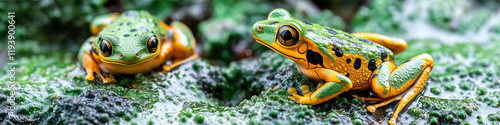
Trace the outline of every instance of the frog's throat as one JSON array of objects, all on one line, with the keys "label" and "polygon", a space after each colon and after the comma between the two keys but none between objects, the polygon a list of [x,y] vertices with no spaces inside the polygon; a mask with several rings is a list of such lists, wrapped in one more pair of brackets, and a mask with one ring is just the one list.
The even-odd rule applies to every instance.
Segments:
[{"label": "frog's throat", "polygon": [[304,60],[305,60],[305,59],[297,57],[292,56],[282,52],[272,46],[260,39],[256,37],[256,41],[269,48],[276,52],[277,52],[282,55],[287,57],[295,61]]},{"label": "frog's throat", "polygon": [[129,62],[117,61],[110,60],[106,58],[102,57],[99,53],[99,59],[100,57],[101,61],[112,64],[117,64],[121,65],[130,66],[136,65],[150,60],[151,59],[156,58],[159,53],[159,51],[158,51],[153,55],[151,55],[146,58],[133,62]]}]

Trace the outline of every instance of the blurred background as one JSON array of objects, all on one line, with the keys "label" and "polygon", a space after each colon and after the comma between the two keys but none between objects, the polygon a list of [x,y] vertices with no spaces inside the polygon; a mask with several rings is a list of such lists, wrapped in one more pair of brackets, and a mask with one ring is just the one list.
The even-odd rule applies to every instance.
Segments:
[{"label": "blurred background", "polygon": [[[66,1],[42,0],[40,1],[9,1],[0,3],[0,7],[3,12],[11,11],[16,12],[16,32],[17,40],[23,42],[18,47],[19,53],[25,55],[46,53],[50,51],[63,51],[67,53],[76,53],[83,41],[91,35],[89,31],[89,24],[95,16],[113,12],[122,12],[128,10],[147,10],[152,14],[163,20],[168,24],[173,21],[180,21],[184,23],[191,29],[198,40],[199,49],[199,53],[203,56],[214,60],[216,64],[224,65],[231,61],[252,56],[255,50],[264,49],[262,46],[255,44],[250,32],[250,28],[256,21],[265,19],[270,11],[279,7],[288,9],[297,17],[341,29],[350,29],[345,22],[351,22],[360,6],[367,3],[367,1],[349,1],[351,2],[333,1],[324,2],[318,1],[287,1],[283,0],[271,1],[258,0],[250,1],[226,0],[217,1],[199,0],[133,1],[107,0],[75,1]],[[7,23],[0,24],[0,32],[2,37],[6,37],[7,31]],[[6,22],[8,18],[1,18],[2,22]],[[333,12],[339,13],[339,15],[334,14]]]},{"label": "blurred background", "polygon": [[[168,23],[175,21],[180,21],[186,24],[191,29],[198,40],[199,52],[203,57],[213,60],[215,65],[226,65],[231,61],[250,57],[260,50],[266,50],[263,46],[255,43],[249,29],[256,21],[265,19],[268,13],[275,8],[284,8],[290,11],[296,18],[351,32],[372,32],[391,35],[408,39],[434,39],[448,43],[473,41],[478,42],[488,41],[499,34],[500,30],[498,20],[499,0],[432,0],[428,1],[396,0],[381,1],[373,0],[354,0],[350,1],[336,0],[254,0],[250,1],[230,0],[174,0],[156,1],[152,0],[138,1],[104,0],[76,1],[38,0],[40,1],[5,1],[0,3],[1,12],[16,12],[16,39],[22,43],[17,45],[18,52],[22,55],[40,54],[52,51],[63,51],[67,53],[76,53],[83,41],[91,35],[89,31],[89,24],[95,16],[113,12],[122,12],[128,10],[146,10]],[[1,23],[0,28],[0,37],[6,38],[7,33],[7,23]],[[1,18],[1,22],[6,22],[8,18]],[[6,48],[6,44],[2,44],[2,50]]]},{"label": "blurred background", "polygon": [[[184,123],[191,124],[201,123],[210,124],[324,124],[387,124],[387,120],[391,117],[396,103],[370,114],[365,108],[369,103],[355,99],[348,95],[341,95],[324,104],[314,106],[298,105],[287,99],[286,88],[303,84],[313,84],[298,73],[293,62],[273,52],[266,47],[256,43],[250,31],[252,25],[257,21],[266,19],[269,12],[276,8],[283,8],[289,11],[295,18],[324,25],[349,32],[372,32],[405,39],[408,43],[408,50],[396,56],[396,63],[399,64],[412,57],[424,53],[430,53],[435,61],[434,68],[423,92],[400,116],[400,124],[500,124],[500,48],[500,0],[285,0],[149,0],[137,1],[115,0],[50,0],[20,1],[9,0],[0,2],[0,39],[7,40],[7,12],[15,12],[16,30],[16,60],[18,64],[17,76],[20,95],[16,97],[19,117],[7,117],[6,104],[10,91],[4,83],[9,79],[7,73],[7,42],[0,44],[0,83],[0,124],[26,124],[30,123],[63,124],[72,123],[103,124],[107,123],[122,124],[180,124]],[[114,12],[123,12],[128,10],[146,10],[168,24],[173,21],[183,22],[191,29],[197,40],[197,52],[202,58],[185,65],[170,73],[163,74],[159,72],[118,77],[120,83],[109,85],[92,84],[83,79],[85,73],[77,62],[77,53],[84,40],[91,36],[89,24],[96,16]],[[278,91],[268,90],[277,85],[281,86]]]}]

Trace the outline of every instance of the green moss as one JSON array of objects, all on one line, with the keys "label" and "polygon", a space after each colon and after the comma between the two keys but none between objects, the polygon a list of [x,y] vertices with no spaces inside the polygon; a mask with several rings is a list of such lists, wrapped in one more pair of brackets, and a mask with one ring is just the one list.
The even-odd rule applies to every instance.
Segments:
[{"label": "green moss", "polygon": [[186,111],[184,114],[184,116],[188,117],[188,118],[192,117],[192,113],[190,111]]},{"label": "green moss", "polygon": [[479,88],[476,90],[476,94],[481,95],[486,95],[487,94],[487,90],[484,88]]},{"label": "green moss", "polygon": [[306,105],[302,105],[301,108],[302,111],[308,110],[310,108]]},{"label": "green moss", "polygon": [[489,121],[500,121],[500,112],[495,112],[497,113],[488,114],[487,118],[488,118]]},{"label": "green moss", "polygon": [[408,112],[410,114],[414,116],[419,117],[421,113],[421,110],[419,108],[415,107],[411,108]]},{"label": "green moss", "polygon": [[454,119],[452,115],[447,115],[446,118],[447,121],[452,121]]},{"label": "green moss", "polygon": [[113,124],[119,125],[120,121],[120,119],[115,119],[113,122]]},{"label": "green moss", "polygon": [[483,124],[485,123],[481,120],[477,120],[478,124]]},{"label": "green moss", "polygon": [[431,111],[430,113],[429,111],[429,116],[441,117],[441,114],[440,113],[435,111]]},{"label": "green moss", "polygon": [[184,123],[185,122],[187,121],[187,118],[185,117],[180,117],[179,121]]},{"label": "green moss", "polygon": [[451,84],[444,84],[446,85],[442,85],[444,86],[444,90],[446,91],[453,92],[455,89],[457,87]]},{"label": "green moss", "polygon": [[359,119],[353,119],[352,122],[352,124],[357,125],[363,125],[363,122]]},{"label": "green moss", "polygon": [[356,98],[354,98],[350,101],[354,104],[359,104],[360,103],[358,99]]},{"label": "green moss", "polygon": [[458,115],[458,117],[462,119],[466,119],[466,117],[467,117],[465,112],[459,112]]},{"label": "green moss", "polygon": [[439,95],[441,93],[441,89],[437,87],[434,87],[429,90],[434,94]]},{"label": "green moss", "polygon": [[278,115],[278,111],[274,110],[273,110],[269,112],[269,116],[276,118]]},{"label": "green moss", "polygon": [[298,113],[297,116],[299,118],[304,118],[305,117],[305,113],[302,111]]},{"label": "green moss", "polygon": [[80,117],[77,117],[76,121],[77,119],[77,123],[81,123],[83,121],[83,117],[82,116],[78,116]]},{"label": "green moss", "polygon": [[433,125],[434,125],[438,124],[438,120],[434,117],[433,117],[429,119],[429,123]]},{"label": "green moss", "polygon": [[101,114],[100,119],[99,120],[103,122],[105,122],[109,121],[109,117],[108,114]]},{"label": "green moss", "polygon": [[195,122],[200,124],[204,122],[204,119],[205,117],[201,115],[196,115],[194,118],[194,120]]},{"label": "green moss", "polygon": [[473,84],[469,81],[461,81],[459,85],[459,87],[463,90],[469,90],[472,85]]},{"label": "green moss", "polygon": [[130,115],[126,115],[124,119],[127,121],[130,121],[131,120],[131,116]]}]

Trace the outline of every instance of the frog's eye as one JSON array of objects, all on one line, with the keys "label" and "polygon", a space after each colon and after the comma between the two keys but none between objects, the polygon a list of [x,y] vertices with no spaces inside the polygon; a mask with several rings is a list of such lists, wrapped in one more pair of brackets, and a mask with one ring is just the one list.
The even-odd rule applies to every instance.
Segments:
[{"label": "frog's eye", "polygon": [[297,30],[293,27],[289,25],[284,25],[279,28],[279,29],[276,36],[280,44],[284,45],[285,46],[292,46],[298,43],[299,39],[299,34]]},{"label": "frog's eye", "polygon": [[159,42],[158,43],[158,38],[157,40],[156,35],[155,37],[154,35],[150,37],[147,42],[147,48],[149,53],[155,53],[157,51]]},{"label": "frog's eye", "polygon": [[108,57],[111,56],[112,52],[112,47],[110,42],[106,39],[101,39],[100,49],[102,53],[102,54],[104,57]]}]

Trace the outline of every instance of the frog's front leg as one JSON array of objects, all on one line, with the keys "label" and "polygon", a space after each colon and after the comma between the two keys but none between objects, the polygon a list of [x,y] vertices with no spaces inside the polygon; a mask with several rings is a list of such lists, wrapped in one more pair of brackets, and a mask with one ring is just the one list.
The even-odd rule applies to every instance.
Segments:
[{"label": "frog's front leg", "polygon": [[394,38],[379,34],[373,33],[352,33],[352,35],[359,37],[361,37],[369,40],[379,44],[389,49],[395,54],[397,54],[403,52],[407,47],[407,42],[402,39],[398,38]]},{"label": "frog's front leg", "polygon": [[302,104],[306,104],[315,105],[329,100],[334,97],[351,89],[353,86],[351,82],[348,78],[341,74],[331,69],[321,68],[308,69],[304,69],[300,68],[301,72],[304,76],[314,76],[309,78],[313,78],[324,82],[324,84],[320,86],[317,90],[313,92],[309,92],[309,87],[306,85],[302,85],[301,89],[304,95],[302,96],[298,94],[295,88],[290,88],[287,92],[293,96],[289,97],[297,103]]},{"label": "frog's front leg", "polygon": [[167,64],[163,65],[163,69],[166,71],[170,71],[173,68],[190,61],[198,58],[198,56],[195,52],[196,41],[191,31],[187,26],[182,23],[178,22],[172,22],[171,26],[169,29],[170,33],[169,36],[171,36],[171,47],[173,52],[170,53],[172,60],[172,64],[167,65]]},{"label": "frog's front leg", "polygon": [[98,65],[91,56],[90,52],[87,52],[87,53],[83,55],[82,60],[82,65],[86,71],[87,72],[86,79],[90,81],[94,80],[94,73],[98,74],[102,79],[104,83],[112,83],[117,82],[111,74],[103,74],[100,69]]},{"label": "frog's front leg", "polygon": [[95,79],[94,74],[95,73],[99,75],[102,79],[104,83],[113,83],[117,81],[112,77],[113,76],[107,74],[103,75],[98,64],[95,60],[97,58],[98,58],[96,49],[92,45],[95,38],[96,37],[90,37],[90,38],[86,40],[80,49],[79,54],[79,60],[82,65],[84,68],[87,74],[86,77],[87,80],[91,81]]},{"label": "frog's front leg", "polygon": [[430,55],[426,54],[421,54],[405,62],[399,66],[395,67],[395,64],[390,62],[385,62],[381,63],[379,67],[372,76],[371,81],[372,91],[382,98],[389,98],[379,104],[366,107],[370,112],[374,112],[377,107],[383,106],[397,100],[401,100],[393,114],[393,117],[389,121],[390,125],[395,125],[399,113],[415,96],[421,92],[428,78],[429,74],[433,67],[433,59]]}]

